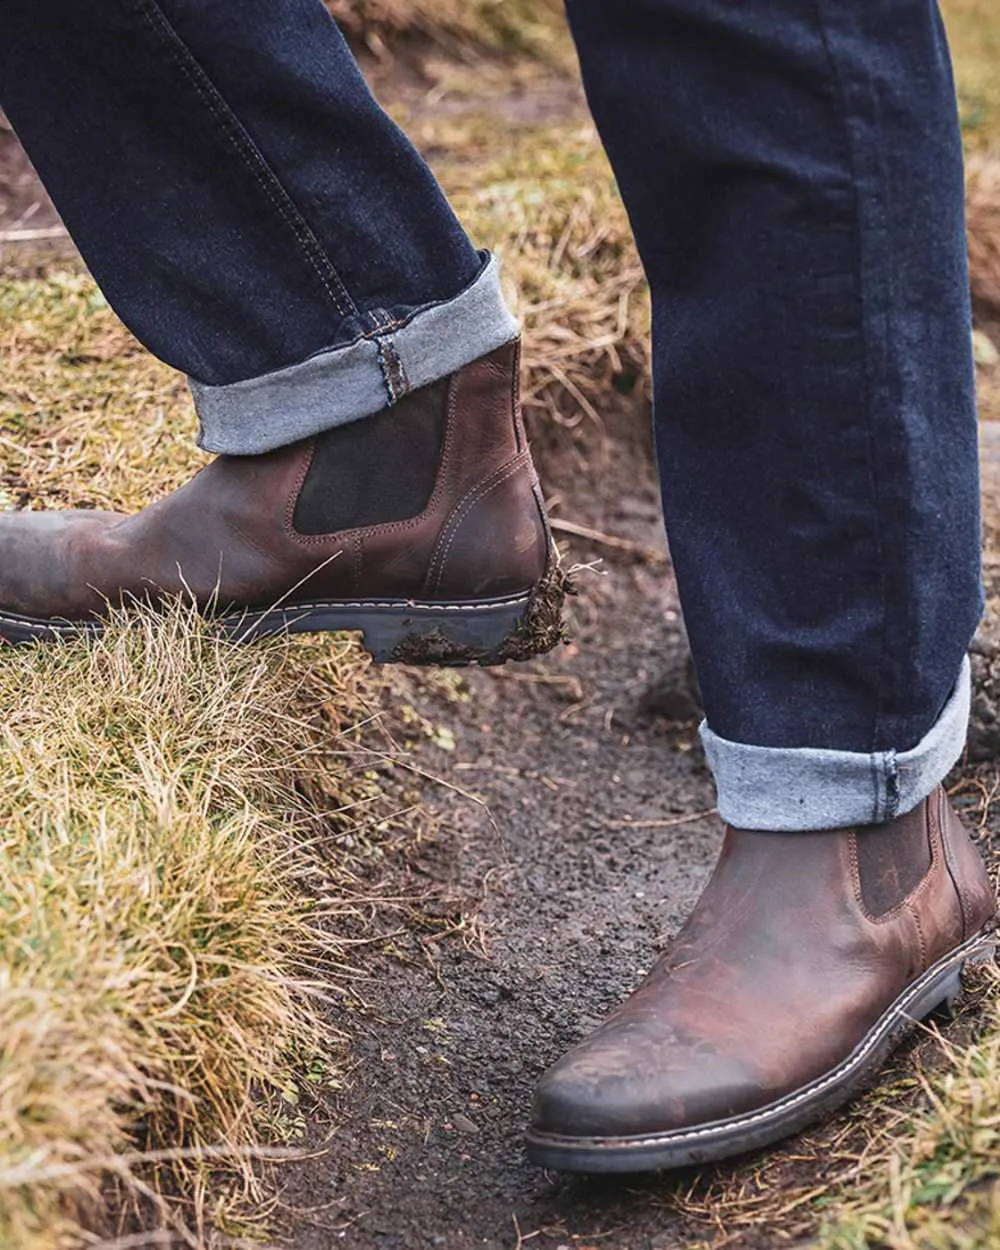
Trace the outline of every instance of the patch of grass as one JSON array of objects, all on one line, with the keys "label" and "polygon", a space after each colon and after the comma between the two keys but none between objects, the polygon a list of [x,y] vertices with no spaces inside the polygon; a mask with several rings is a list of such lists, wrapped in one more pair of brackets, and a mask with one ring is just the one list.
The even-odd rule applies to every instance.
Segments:
[{"label": "patch of grass", "polygon": [[642,401],[648,400],[648,293],[622,202],[593,126],[588,120],[510,127],[501,150],[496,150],[495,119],[474,116],[418,120],[413,127],[416,141],[427,151],[470,235],[502,258],[506,294],[525,327],[523,401],[537,433],[546,422],[571,427],[584,423],[603,429],[602,410],[619,394],[629,392]]},{"label": "patch of grass", "polygon": [[49,506],[84,505],[131,511],[146,504],[156,495],[177,487],[208,459],[194,447],[195,423],[184,379],[151,357],[124,329],[91,280],[83,273],[57,271],[42,277],[0,281],[0,450],[0,508],[36,502]]},{"label": "patch of grass", "polygon": [[1000,61],[1000,14],[993,0],[942,0],[941,7],[945,20],[955,66],[961,116],[967,143],[974,150],[985,150],[1000,141],[1000,79],[997,74],[997,66]]},{"label": "patch of grass", "polygon": [[293,783],[312,738],[299,706],[303,680],[290,663],[288,643],[240,649],[201,623],[192,609],[179,605],[164,615],[141,612],[116,617],[102,640],[25,650],[9,648],[0,656],[0,926],[0,1244],[9,1250],[75,1244],[71,1229],[80,1211],[93,1223],[107,1172],[134,1194],[148,1196],[149,1176],[134,1165],[146,1150],[192,1151],[173,1163],[174,1181],[224,1223],[234,1184],[205,1185],[214,1164],[197,1157],[201,1148],[217,1149],[243,1194],[257,1193],[251,1162],[239,1154],[258,1140],[254,1092],[274,1094],[294,1083],[294,1061],[329,1039],[312,1004],[307,979],[322,947],[307,886],[320,872],[309,842],[317,817]]},{"label": "patch of grass", "polygon": [[431,40],[455,54],[474,50],[563,61],[569,49],[562,0],[419,0],[415,3],[404,0],[326,0],[327,6],[347,34],[356,42],[378,55],[383,55],[388,45],[405,38]]},{"label": "patch of grass", "polygon": [[[53,1250],[83,1244],[77,1227],[99,1227],[109,1186],[143,1205],[143,1222],[165,1222],[189,1245],[209,1245],[212,1227],[252,1233],[266,1207],[254,1157],[256,1144],[294,1140],[301,1113],[293,1106],[298,1079],[337,1043],[315,1009],[314,980],[336,995],[344,948],[332,932],[350,929],[352,872],[367,874],[365,897],[378,900],[380,869],[364,826],[386,818],[378,776],[357,749],[355,725],[371,722],[376,692],[367,661],[350,641],[309,639],[235,647],[180,603],[165,615],[117,615],[102,640],[28,649],[0,648],[0,1246],[7,1250]],[[184,383],[135,344],[84,274],[60,273],[0,283],[0,443],[3,447],[0,506],[89,504],[133,510],[183,480],[204,460],[192,444],[194,423]]]},{"label": "patch of grass", "polygon": [[824,1227],[815,1243],[818,1250],[913,1250],[917,1247],[966,1250],[1000,1244],[1000,1005],[996,997],[998,973],[989,974],[989,999],[976,1037],[966,1044],[946,1045],[947,1066],[941,1071],[920,1077],[922,1099],[905,1113],[887,1108],[885,1123],[858,1163],[859,1186]]}]

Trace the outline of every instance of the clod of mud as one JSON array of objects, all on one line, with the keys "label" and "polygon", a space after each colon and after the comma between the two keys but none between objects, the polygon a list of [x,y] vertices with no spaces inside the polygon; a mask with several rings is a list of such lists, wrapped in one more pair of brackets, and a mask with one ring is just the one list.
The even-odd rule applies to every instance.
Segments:
[{"label": "clod of mud", "polygon": [[563,610],[566,597],[575,595],[577,591],[571,576],[561,568],[558,558],[554,556],[547,571],[533,592],[523,620],[495,651],[487,653],[449,639],[438,631],[404,639],[394,648],[392,657],[395,662],[414,665],[441,664],[452,666],[475,664],[486,666],[500,665],[509,661],[525,661],[547,653],[568,640]]}]

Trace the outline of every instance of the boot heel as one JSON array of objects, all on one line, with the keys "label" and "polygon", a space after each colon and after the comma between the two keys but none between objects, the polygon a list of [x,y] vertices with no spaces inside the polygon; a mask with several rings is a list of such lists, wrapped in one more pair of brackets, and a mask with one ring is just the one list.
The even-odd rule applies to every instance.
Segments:
[{"label": "boot heel", "polygon": [[964,963],[956,966],[950,973],[941,987],[943,996],[936,1009],[949,1015],[953,1015],[963,991],[962,974],[966,965]]},{"label": "boot heel", "polygon": [[963,976],[965,972],[995,962],[997,942],[991,939],[982,942],[958,965],[949,972],[941,987],[943,994],[939,1007],[949,1014],[954,1014],[954,1010],[963,992]]},{"label": "boot heel", "polygon": [[392,662],[419,665],[498,665],[510,660],[527,660],[551,650],[566,637],[562,614],[565,596],[575,591],[564,573],[555,565],[533,589],[508,598],[445,603],[420,601],[320,602],[249,612],[222,619],[222,626],[240,643],[279,633],[320,632],[360,632],[364,646],[376,663]]},{"label": "boot heel", "polygon": [[995,962],[998,944],[996,939],[990,938],[982,943],[964,962],[963,968],[977,967]]},{"label": "boot heel", "polygon": [[575,593],[575,588],[556,564],[525,597],[496,603],[458,604],[448,607],[424,604],[367,615],[361,624],[365,646],[376,663],[395,662],[419,665],[461,666],[471,664],[483,666],[501,665],[509,660],[527,660],[548,652],[567,637],[562,613],[566,596]]}]

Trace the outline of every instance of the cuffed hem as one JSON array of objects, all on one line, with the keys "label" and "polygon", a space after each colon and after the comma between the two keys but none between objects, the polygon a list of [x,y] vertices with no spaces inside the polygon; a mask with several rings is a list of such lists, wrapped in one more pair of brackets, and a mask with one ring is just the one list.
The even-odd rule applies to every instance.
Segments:
[{"label": "cuffed hem", "polygon": [[715,777],[720,815],[728,823],[740,829],[779,831],[804,831],[883,823],[916,807],[948,773],[963,751],[967,734],[971,697],[971,669],[966,656],[953,693],[934,726],[916,746],[903,752],[885,751],[871,754],[808,748],[787,749],[756,746],[728,741],[718,736],[703,722],[700,731],[709,765]]},{"label": "cuffed hem", "polygon": [[444,377],[517,336],[520,328],[503,300],[497,258],[491,257],[476,279],[454,299],[426,306],[402,322],[279,371],[224,386],[210,386],[189,380],[200,422],[198,445],[209,452],[238,455],[260,454],[375,413],[391,405],[411,391]]}]

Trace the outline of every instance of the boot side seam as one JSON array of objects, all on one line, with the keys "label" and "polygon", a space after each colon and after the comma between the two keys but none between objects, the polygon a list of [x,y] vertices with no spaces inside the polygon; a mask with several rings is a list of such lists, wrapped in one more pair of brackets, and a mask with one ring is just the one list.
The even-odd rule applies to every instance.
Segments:
[{"label": "boot side seam", "polygon": [[913,912],[911,904],[916,904],[923,896],[931,890],[936,873],[942,861],[941,846],[932,833],[929,839],[930,849],[930,862],[926,872],[917,885],[890,910],[877,916],[872,914],[864,902],[856,840],[856,831],[852,830],[849,839],[849,854],[855,899],[864,917],[872,924],[880,925],[896,919],[906,911]]},{"label": "boot side seam", "polygon": [[528,452],[522,451],[512,459],[497,467],[490,474],[468,490],[454,507],[442,530],[432,555],[425,584],[426,588],[432,592],[439,590],[445,574],[449,555],[465,520],[479,502],[512,477],[529,462]]},{"label": "boot side seam", "polygon": [[920,966],[921,974],[928,969],[927,952],[927,945],[918,910],[907,901],[904,905],[905,910],[909,915],[917,932]]},{"label": "boot side seam", "polygon": [[522,354],[521,341],[517,340],[514,350],[511,374],[511,405],[512,421],[516,452],[523,452],[527,446],[527,437],[524,425],[521,404],[521,358]]},{"label": "boot side seam", "polygon": [[933,832],[933,841],[940,842],[947,872],[958,902],[963,938],[970,937],[972,907],[966,891],[960,880],[958,869],[955,863],[950,842],[945,831],[945,821],[940,818],[940,809],[945,801],[943,788],[938,791],[938,818],[929,817]]}]

